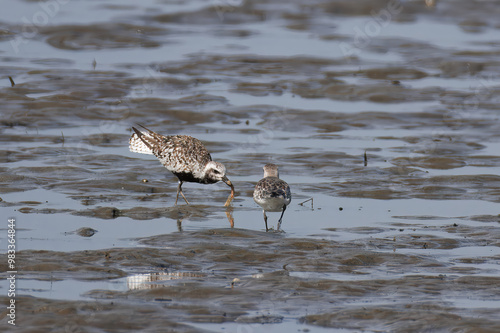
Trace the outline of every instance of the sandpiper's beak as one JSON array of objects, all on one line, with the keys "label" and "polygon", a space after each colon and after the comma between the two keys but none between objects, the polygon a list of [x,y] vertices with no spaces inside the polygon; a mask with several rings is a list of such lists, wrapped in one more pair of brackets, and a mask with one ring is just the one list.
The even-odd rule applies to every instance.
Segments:
[{"label": "sandpiper's beak", "polygon": [[234,187],[231,181],[225,176],[224,177],[222,180],[223,181],[229,186],[231,187],[231,192],[224,206],[227,207],[229,206],[234,197]]}]

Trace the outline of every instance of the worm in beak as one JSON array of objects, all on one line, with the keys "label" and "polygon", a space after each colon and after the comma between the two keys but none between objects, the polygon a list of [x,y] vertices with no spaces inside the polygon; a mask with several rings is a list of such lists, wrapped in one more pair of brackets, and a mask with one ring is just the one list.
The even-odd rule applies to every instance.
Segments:
[{"label": "worm in beak", "polygon": [[223,180],[229,187],[230,185],[231,191],[231,192],[224,206],[227,207],[229,206],[234,197],[234,187],[230,180],[226,177],[224,177]]}]

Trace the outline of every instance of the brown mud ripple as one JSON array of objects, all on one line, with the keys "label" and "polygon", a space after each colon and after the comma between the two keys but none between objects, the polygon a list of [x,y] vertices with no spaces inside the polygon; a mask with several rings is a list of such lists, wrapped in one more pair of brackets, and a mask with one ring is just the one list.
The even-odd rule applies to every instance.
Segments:
[{"label": "brown mud ripple", "polygon": [[[72,252],[37,251],[29,250],[19,252],[18,257],[23,278],[55,281],[69,279],[84,281],[112,280],[121,277],[134,278],[134,274],[152,273],[150,282],[131,283],[128,290],[91,290],[85,295],[95,300],[68,301],[50,300],[22,296],[18,298],[19,317],[25,327],[45,327],[59,323],[62,314],[66,325],[72,325],[84,330],[107,329],[112,321],[115,328],[129,330],[139,327],[147,332],[166,325],[187,333],[194,329],[185,323],[280,323],[285,316],[292,316],[307,324],[348,329],[409,331],[444,330],[456,330],[471,332],[479,326],[486,331],[500,329],[500,315],[491,309],[482,307],[466,309],[452,303],[452,296],[460,295],[478,301],[499,299],[500,293],[490,286],[500,283],[499,277],[481,275],[479,271],[468,268],[467,263],[478,262],[479,258],[463,258],[454,262],[442,262],[435,256],[397,253],[401,248],[414,249],[426,243],[431,247],[448,249],[484,243],[484,237],[498,244],[498,233],[481,232],[465,226],[451,226],[445,230],[467,234],[465,239],[439,239],[431,235],[413,234],[390,239],[367,239],[351,242],[339,242],[317,239],[285,238],[282,234],[236,229],[218,229],[162,235],[139,239],[145,247]],[[161,274],[175,274],[175,279],[161,280]],[[482,257],[479,262],[494,262],[495,258]],[[135,318],[147,315],[148,321]],[[385,248],[395,250],[380,252]]]},{"label": "brown mud ripple", "polygon": [[[498,30],[500,7],[493,2],[449,1],[407,1],[392,21],[412,25],[423,19],[431,25],[438,22],[468,33],[459,48],[417,38],[374,36],[363,50],[380,61],[337,54],[274,56],[258,54],[250,45],[263,33],[299,32],[338,51],[339,43],[357,44],[353,36],[337,32],[341,20],[364,17],[364,25],[373,22],[373,14],[387,8],[388,1],[319,0],[313,3],[272,1],[219,5],[172,13],[149,11],[119,12],[127,6],[115,6],[117,17],[105,23],[57,25],[56,20],[39,29],[34,39],[24,39],[26,26],[6,22],[0,33],[0,40],[9,44],[19,38],[57,51],[38,55],[0,53],[2,118],[0,122],[0,191],[3,197],[40,189],[36,198],[0,200],[0,208],[45,219],[66,217],[71,214],[101,222],[123,216],[137,221],[149,219],[208,219],[216,212],[210,204],[178,209],[164,208],[175,198],[175,179],[155,160],[126,156],[130,126],[138,122],[166,134],[212,135],[204,140],[215,158],[221,156],[241,196],[250,199],[253,182],[249,180],[273,157],[290,176],[301,177],[292,188],[303,196],[317,193],[333,197],[390,199],[465,200],[499,202],[498,111],[499,44],[480,32]],[[430,216],[423,203],[421,216],[398,216],[402,223],[327,230],[356,236],[347,240],[294,238],[279,234],[233,229],[214,229],[142,238],[138,247],[73,252],[26,250],[18,252],[21,288],[23,279],[59,282],[131,281],[128,290],[92,289],[77,301],[18,296],[18,332],[78,331],[160,331],[166,328],[181,332],[200,332],[187,323],[276,324],[289,319],[323,327],[369,331],[500,332],[499,299],[498,256],[489,253],[499,246],[499,216],[491,212],[455,217],[453,223],[436,227],[433,222],[450,219],[454,211],[443,211],[441,216]],[[185,48],[184,39],[218,39],[202,49],[171,62],[168,54],[156,61],[129,58],[101,69],[100,59],[110,59],[109,50],[150,52],[174,43]],[[189,199],[223,202],[228,190],[186,188]],[[74,230],[83,237],[92,235],[94,228]],[[69,199],[62,207],[48,193]],[[88,64],[76,52],[89,52]],[[0,271],[7,271],[6,262],[0,262]],[[153,201],[152,208],[140,207]],[[177,274],[179,279],[162,279]],[[255,29],[262,22],[265,29]]]}]

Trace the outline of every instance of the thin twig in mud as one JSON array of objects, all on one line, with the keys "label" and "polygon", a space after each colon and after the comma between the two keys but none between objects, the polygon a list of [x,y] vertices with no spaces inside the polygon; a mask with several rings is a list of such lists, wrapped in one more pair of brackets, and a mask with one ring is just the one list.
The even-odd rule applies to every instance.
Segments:
[{"label": "thin twig in mud", "polygon": [[9,78],[11,85],[11,87],[14,87],[15,85],[15,83],[12,77],[10,76],[7,77]]},{"label": "thin twig in mud", "polygon": [[298,204],[302,206],[303,206],[304,203],[311,201],[311,208],[313,208],[313,199],[312,197],[308,199]]},{"label": "thin twig in mud", "polygon": [[364,166],[367,166],[368,162],[366,150],[365,149],[364,156]]}]

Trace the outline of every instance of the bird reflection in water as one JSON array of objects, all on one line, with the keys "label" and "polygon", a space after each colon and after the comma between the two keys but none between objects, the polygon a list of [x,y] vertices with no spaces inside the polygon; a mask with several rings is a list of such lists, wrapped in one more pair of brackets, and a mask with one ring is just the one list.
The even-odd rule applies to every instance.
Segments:
[{"label": "bird reflection in water", "polygon": [[[177,227],[179,232],[183,232],[182,223],[186,218],[190,219],[188,218],[199,215],[197,214],[188,210],[190,209],[181,209],[183,210],[179,210],[177,218]],[[226,208],[225,213],[228,221],[229,223],[230,228],[234,228],[234,219],[233,214],[234,208],[231,206],[227,207]],[[190,208],[196,206],[189,206]]]},{"label": "bird reflection in water", "polygon": [[127,288],[131,290],[152,289],[165,287],[165,285],[160,282],[172,280],[191,279],[206,278],[206,274],[198,272],[184,272],[180,271],[178,272],[159,272],[139,274],[132,275],[127,277]]}]

